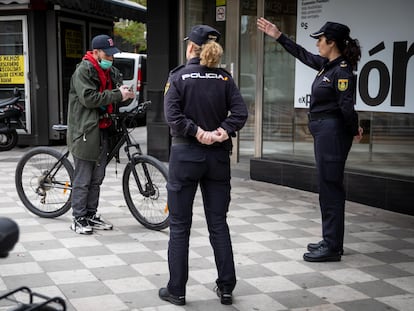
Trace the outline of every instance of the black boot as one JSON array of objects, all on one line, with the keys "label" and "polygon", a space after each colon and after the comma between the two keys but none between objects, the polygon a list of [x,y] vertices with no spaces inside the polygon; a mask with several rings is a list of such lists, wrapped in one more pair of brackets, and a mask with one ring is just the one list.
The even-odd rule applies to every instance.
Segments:
[{"label": "black boot", "polygon": [[317,249],[311,252],[303,254],[303,258],[304,260],[310,262],[321,262],[336,261],[340,261],[341,259],[341,254],[337,251],[333,251],[329,249],[326,245],[322,245]]},{"label": "black boot", "polygon": [[175,305],[185,305],[185,296],[177,296],[173,295],[169,292],[167,288],[160,288],[159,292],[159,296],[161,300],[167,301]]},{"label": "black boot", "polygon": [[[307,246],[307,250],[310,252],[316,251],[318,248],[324,245],[326,245],[325,241],[323,240],[320,241],[316,243],[309,243]],[[343,255],[344,253],[343,247],[339,252],[340,255]]]}]

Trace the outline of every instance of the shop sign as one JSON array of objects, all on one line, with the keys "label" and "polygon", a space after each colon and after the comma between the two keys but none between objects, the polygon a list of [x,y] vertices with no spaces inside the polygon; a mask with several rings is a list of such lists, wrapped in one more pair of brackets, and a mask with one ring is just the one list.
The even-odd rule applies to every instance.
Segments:
[{"label": "shop sign", "polygon": [[82,49],[82,35],[81,31],[77,30],[69,29],[65,29],[65,56],[69,58],[74,58],[79,59],[81,58],[83,54]]},{"label": "shop sign", "polygon": [[24,73],[24,55],[0,55],[0,84],[25,84]]}]

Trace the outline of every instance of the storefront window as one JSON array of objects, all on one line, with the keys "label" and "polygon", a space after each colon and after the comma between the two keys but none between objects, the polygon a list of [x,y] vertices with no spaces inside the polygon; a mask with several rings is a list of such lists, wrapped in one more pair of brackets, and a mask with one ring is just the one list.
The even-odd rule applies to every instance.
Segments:
[{"label": "storefront window", "polygon": [[[263,71],[264,75],[263,100],[263,130],[262,137],[263,147],[262,158],[290,161],[313,164],[314,160],[313,139],[309,132],[307,116],[308,108],[294,108],[295,68],[295,59],[290,55],[274,40],[265,35]],[[360,125],[364,128],[364,136],[361,142],[353,144],[347,163],[347,170],[358,170],[404,177],[414,177],[414,113],[367,112],[359,111]],[[297,24],[296,7],[297,1],[265,1],[265,17],[280,27],[283,32],[296,41],[296,28]],[[408,76],[406,81],[412,81],[412,71],[407,69]],[[412,68],[412,60],[408,64],[408,68]],[[314,53],[317,53],[316,46]],[[411,98],[406,98],[407,102]]]},{"label": "storefront window", "polygon": [[[295,59],[291,56],[273,39],[265,35],[264,48],[264,59],[263,70],[264,74],[263,85],[263,157],[271,157],[277,154],[292,154],[294,151],[294,144],[295,112],[293,104],[294,90]],[[295,40],[296,30],[296,3],[292,1],[265,1],[265,17],[282,29],[283,33]]]},{"label": "storefront window", "polygon": [[20,91],[21,95],[20,103],[25,109],[24,121],[30,133],[30,106],[28,94],[30,94],[29,89],[29,84],[26,85],[26,76],[28,71],[27,44],[26,39],[27,31],[26,16],[2,17],[0,19],[0,98],[6,98],[11,97],[13,93],[13,89],[17,87]]}]

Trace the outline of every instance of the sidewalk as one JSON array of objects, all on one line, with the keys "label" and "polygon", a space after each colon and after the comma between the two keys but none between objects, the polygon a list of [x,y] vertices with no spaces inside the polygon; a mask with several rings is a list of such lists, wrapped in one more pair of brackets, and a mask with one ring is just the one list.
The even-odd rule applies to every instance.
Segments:
[{"label": "sidewalk", "polygon": [[[242,311],[305,310],[335,311],[340,310],[376,311],[387,310],[414,310],[414,217],[393,213],[347,201],[346,216],[345,254],[341,262],[327,263],[306,263],[302,259],[306,244],[321,240],[321,228],[317,194],[250,180],[246,171],[246,163],[235,166],[232,182],[232,198],[229,215],[238,281],[232,306],[222,306],[213,291],[216,270],[204,218],[200,192],[195,201],[190,253],[190,274],[187,290],[187,305],[180,308],[158,299],[158,289],[168,282],[167,250],[169,229],[160,232],[150,231],[139,224],[129,212],[122,195],[122,164],[117,166],[117,176],[114,162],[109,165],[103,187],[99,212],[115,226],[113,231],[101,231],[90,236],[77,235],[69,229],[71,222],[70,212],[56,219],[39,218],[28,212],[19,201],[14,185],[14,169],[19,158],[27,149],[16,148],[12,151],[0,153],[0,216],[7,216],[18,222],[21,232],[19,242],[8,258],[0,260],[0,294],[24,285],[43,295],[64,297],[69,310],[92,311],[140,310],[144,311],[191,310],[238,310]],[[0,300],[0,310],[7,310],[10,303]]]}]

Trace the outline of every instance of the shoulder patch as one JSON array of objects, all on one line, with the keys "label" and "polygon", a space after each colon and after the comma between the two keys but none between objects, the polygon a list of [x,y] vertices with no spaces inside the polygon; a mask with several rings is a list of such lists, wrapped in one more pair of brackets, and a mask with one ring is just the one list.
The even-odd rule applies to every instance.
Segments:
[{"label": "shoulder patch", "polygon": [[348,67],[348,65],[346,61],[342,61],[340,64],[341,69],[342,68],[344,68]]},{"label": "shoulder patch", "polygon": [[164,97],[168,91],[168,90],[170,86],[170,82],[168,81],[165,86],[164,91]]},{"label": "shoulder patch", "polygon": [[346,91],[348,89],[349,81],[348,79],[338,79],[338,90],[341,91]]}]

